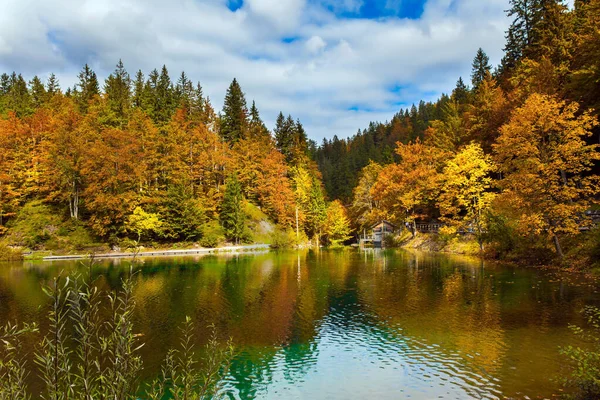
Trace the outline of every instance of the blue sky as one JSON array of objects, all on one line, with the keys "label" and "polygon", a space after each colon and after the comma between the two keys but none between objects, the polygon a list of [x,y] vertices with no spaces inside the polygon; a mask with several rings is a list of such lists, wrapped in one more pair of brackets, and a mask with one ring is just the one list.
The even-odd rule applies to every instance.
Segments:
[{"label": "blue sky", "polygon": [[272,127],[279,110],[302,120],[310,137],[319,141],[325,137],[346,137],[367,126],[370,121],[386,121],[398,110],[422,99],[431,100],[452,89],[460,75],[468,82],[471,60],[480,46],[486,51],[494,64],[500,61],[505,32],[509,22],[504,13],[509,0],[171,0],[54,0],[7,0],[0,15],[0,72],[20,71],[29,79],[34,73],[44,77],[55,71],[64,88],[75,83],[77,74],[84,63],[89,63],[101,78],[105,78],[121,58],[132,76],[139,68],[146,73],[166,64],[174,81],[183,69],[195,81],[200,81],[216,108],[220,110],[226,88],[235,76],[240,82],[250,103],[254,99],[267,125]]}]

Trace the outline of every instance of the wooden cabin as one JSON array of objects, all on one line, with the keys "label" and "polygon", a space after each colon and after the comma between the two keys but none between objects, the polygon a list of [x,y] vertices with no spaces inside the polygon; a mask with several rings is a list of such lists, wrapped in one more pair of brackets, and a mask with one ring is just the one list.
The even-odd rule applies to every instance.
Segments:
[{"label": "wooden cabin", "polygon": [[383,247],[383,240],[386,235],[394,233],[396,230],[396,226],[388,221],[383,220],[374,224],[370,228],[371,232],[368,236],[365,231],[362,238],[360,238],[360,244],[364,245],[371,242],[374,247]]}]

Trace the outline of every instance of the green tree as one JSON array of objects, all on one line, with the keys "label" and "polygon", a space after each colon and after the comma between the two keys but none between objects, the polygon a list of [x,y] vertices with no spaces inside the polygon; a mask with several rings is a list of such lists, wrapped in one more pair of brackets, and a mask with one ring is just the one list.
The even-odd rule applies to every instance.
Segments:
[{"label": "green tree", "polygon": [[100,93],[98,80],[95,72],[90,67],[86,63],[79,75],[79,84],[75,87],[79,89],[74,94],[82,113],[87,113],[90,101],[92,101]]},{"label": "green tree", "polygon": [[47,96],[46,89],[41,81],[38,76],[34,76],[30,82],[30,91],[31,95],[32,105],[36,109],[42,106],[47,100]]},{"label": "green tree", "polygon": [[489,63],[489,58],[482,48],[479,48],[474,59],[472,63],[472,69],[471,78],[473,87],[475,91],[478,89],[481,83],[485,79],[486,75],[490,73],[491,69],[491,65]]},{"label": "green tree", "polygon": [[243,208],[243,197],[241,185],[235,173],[234,175],[229,176],[226,182],[226,188],[221,206],[221,210],[219,218],[228,239],[234,240],[237,245],[244,236],[246,228],[246,217]]},{"label": "green tree", "polygon": [[109,109],[115,114],[117,124],[120,128],[125,125],[131,102],[131,80],[129,75],[125,69],[121,60],[119,60],[115,70],[106,80],[104,90],[107,97]]},{"label": "green tree", "polygon": [[58,93],[60,93],[60,86],[59,82],[54,73],[51,73],[46,84],[46,90],[49,96],[52,96]]},{"label": "green tree", "polygon": [[224,102],[223,111],[221,118],[221,136],[227,141],[232,144],[245,137],[247,132],[248,124],[248,111],[244,94],[237,80],[234,78],[227,91]]}]

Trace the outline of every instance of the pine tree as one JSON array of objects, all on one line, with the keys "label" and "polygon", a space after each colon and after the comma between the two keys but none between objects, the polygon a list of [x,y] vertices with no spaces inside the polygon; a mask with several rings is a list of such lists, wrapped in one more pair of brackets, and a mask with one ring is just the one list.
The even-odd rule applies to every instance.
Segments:
[{"label": "pine tree", "polygon": [[483,81],[488,73],[489,75],[491,70],[491,66],[489,63],[489,58],[483,50],[482,48],[479,48],[475,57],[472,64],[472,72],[471,77],[474,90],[477,90],[482,81]]},{"label": "pine tree", "polygon": [[224,102],[223,113],[221,119],[221,136],[227,141],[232,144],[236,142],[240,139],[246,137],[246,133],[248,125],[248,112],[245,97],[239,84],[235,78],[234,78],[227,91]]},{"label": "pine tree", "polygon": [[221,224],[225,231],[226,237],[231,240],[234,240],[237,245],[240,241],[244,236],[245,230],[245,220],[246,218],[243,209],[243,197],[241,185],[236,174],[232,174],[226,181],[226,187],[219,217]]}]

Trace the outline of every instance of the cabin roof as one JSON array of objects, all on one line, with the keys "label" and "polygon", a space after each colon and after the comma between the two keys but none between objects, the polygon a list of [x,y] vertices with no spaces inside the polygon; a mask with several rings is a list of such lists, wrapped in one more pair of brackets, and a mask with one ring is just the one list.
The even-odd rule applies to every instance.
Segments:
[{"label": "cabin roof", "polygon": [[381,220],[383,221],[379,221],[371,225],[370,229],[374,228],[382,223],[389,225],[395,228],[396,228],[396,225],[386,220]]}]

